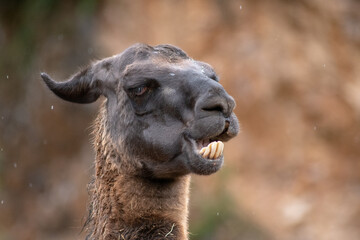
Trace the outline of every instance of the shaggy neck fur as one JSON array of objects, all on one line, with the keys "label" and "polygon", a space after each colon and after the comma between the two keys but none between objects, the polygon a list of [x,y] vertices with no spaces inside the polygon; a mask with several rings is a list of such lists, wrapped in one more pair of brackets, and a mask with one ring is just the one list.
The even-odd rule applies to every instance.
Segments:
[{"label": "shaggy neck fur", "polygon": [[110,141],[106,128],[106,118],[104,109],[99,116],[95,123],[95,147],[96,151],[95,178],[90,187],[92,198],[89,211],[89,216],[86,227],[89,233],[87,239],[98,239],[145,240],[168,239],[187,240],[187,223],[189,186],[190,176],[186,176],[174,179],[162,180],[147,179],[136,175],[133,166],[128,159],[124,159],[125,155],[117,150]]}]

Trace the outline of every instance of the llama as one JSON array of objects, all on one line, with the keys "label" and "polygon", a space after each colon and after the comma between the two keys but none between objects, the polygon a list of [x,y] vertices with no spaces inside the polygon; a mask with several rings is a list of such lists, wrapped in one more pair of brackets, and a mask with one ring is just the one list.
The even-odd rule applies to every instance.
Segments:
[{"label": "llama", "polygon": [[187,227],[190,173],[208,175],[217,172],[223,164],[223,142],[235,137],[239,130],[238,120],[233,112],[235,105],[233,98],[226,93],[212,67],[206,63],[193,60],[179,48],[169,45],[160,45],[152,47],[144,44],[137,44],[130,47],[120,54],[96,62],[73,76],[65,82],[56,82],[45,73],[41,73],[42,78],[53,93],[65,100],[77,103],[91,103],[97,100],[102,94],[105,98],[94,125],[94,147],[96,151],[95,168],[95,177],[89,188],[91,196],[88,219],[84,225],[88,234],[87,239],[155,240],[159,239],[180,240],[188,240]]}]

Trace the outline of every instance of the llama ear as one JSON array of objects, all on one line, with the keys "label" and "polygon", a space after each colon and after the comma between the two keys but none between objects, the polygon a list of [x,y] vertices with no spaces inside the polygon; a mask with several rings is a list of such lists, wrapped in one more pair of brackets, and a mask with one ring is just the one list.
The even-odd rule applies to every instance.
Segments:
[{"label": "llama ear", "polygon": [[93,73],[91,73],[91,69],[86,69],[77,73],[72,77],[68,80],[64,82],[57,82],[53,80],[50,76],[45,73],[41,73],[42,78],[51,91],[61,98],[67,101],[78,103],[91,103],[97,100],[102,93],[101,86],[101,81],[93,77]]}]

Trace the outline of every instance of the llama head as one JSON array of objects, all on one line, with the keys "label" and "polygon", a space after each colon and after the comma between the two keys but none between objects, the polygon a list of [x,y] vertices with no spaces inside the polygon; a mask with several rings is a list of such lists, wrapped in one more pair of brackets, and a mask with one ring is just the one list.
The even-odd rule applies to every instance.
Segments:
[{"label": "llama head", "polygon": [[[139,175],[156,178],[172,178],[191,173],[206,175],[216,172],[223,165],[222,144],[216,141],[226,141],[237,135],[239,128],[237,119],[233,111],[235,103],[232,97],[225,91],[211,65],[191,59],[180,49],[170,45],[161,45],[153,47],[142,44],[136,44],[118,55],[98,61],[76,74],[65,82],[56,82],[43,72],[41,75],[46,84],[56,95],[65,100],[80,103],[90,103],[96,101],[100,95],[106,96],[105,112],[106,136],[119,153],[123,154],[128,157],[119,158],[115,161],[125,161],[134,167]],[[210,143],[210,147],[204,148]]]}]

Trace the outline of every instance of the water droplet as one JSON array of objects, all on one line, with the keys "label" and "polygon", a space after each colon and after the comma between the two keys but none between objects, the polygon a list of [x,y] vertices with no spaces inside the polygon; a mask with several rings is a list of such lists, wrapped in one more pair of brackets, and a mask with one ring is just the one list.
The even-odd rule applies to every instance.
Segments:
[{"label": "water droplet", "polygon": [[1,148],[0,150],[2,153],[3,149],[3,148]]},{"label": "water droplet", "polygon": [[33,186],[33,184],[31,183],[29,183],[29,187],[32,188]]},{"label": "water droplet", "polygon": [[1,200],[1,204],[4,204],[4,200]]},{"label": "water droplet", "polygon": [[326,64],[323,64],[324,69],[326,66]]},{"label": "water droplet", "polygon": [[9,75],[7,75],[6,78],[9,79]]},{"label": "water droplet", "polygon": [[14,168],[17,168],[17,163],[15,163],[13,164]]},{"label": "water droplet", "polygon": [[217,212],[217,216],[219,216],[219,212]]},{"label": "water droplet", "polygon": [[4,120],[4,116],[1,116],[1,120]]},{"label": "water droplet", "polygon": [[53,104],[52,106],[51,104],[51,110],[55,109],[54,108]]},{"label": "water droplet", "polygon": [[171,76],[175,76],[175,73],[170,73]]},{"label": "water droplet", "polygon": [[313,128],[315,132],[317,130],[317,126],[315,126]]},{"label": "water droplet", "polygon": [[240,5],[240,10],[242,10],[242,5]]}]

